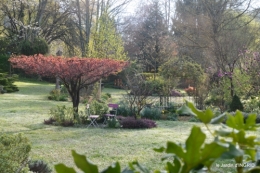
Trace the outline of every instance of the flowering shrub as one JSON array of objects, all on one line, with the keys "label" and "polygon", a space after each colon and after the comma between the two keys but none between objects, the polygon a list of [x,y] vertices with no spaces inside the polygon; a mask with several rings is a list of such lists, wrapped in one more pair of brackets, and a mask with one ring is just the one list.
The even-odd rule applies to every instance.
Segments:
[{"label": "flowering shrub", "polygon": [[249,112],[247,113],[251,112],[255,113],[260,114],[260,98],[258,97],[251,97],[250,99],[246,100],[242,100],[242,104],[244,105],[244,112]]},{"label": "flowering shrub", "polygon": [[195,88],[190,86],[184,90],[186,91],[186,92],[189,96],[194,95],[195,89]]}]

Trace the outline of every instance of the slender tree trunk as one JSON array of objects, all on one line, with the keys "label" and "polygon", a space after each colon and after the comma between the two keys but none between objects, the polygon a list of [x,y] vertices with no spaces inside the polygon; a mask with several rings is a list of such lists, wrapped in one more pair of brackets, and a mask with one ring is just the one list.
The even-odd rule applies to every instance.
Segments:
[{"label": "slender tree trunk", "polygon": [[79,0],[77,0],[77,12],[79,23],[79,28],[80,38],[81,52],[82,55],[80,56],[84,57],[86,54],[84,41],[82,27],[82,25],[81,12]]},{"label": "slender tree trunk", "polygon": [[85,0],[86,10],[86,19],[84,20],[86,20],[85,24],[86,22],[85,26],[86,24],[85,28],[86,36],[85,42],[86,48],[85,52],[86,50],[86,54],[88,54],[88,48],[90,36],[90,35],[91,20],[90,20],[91,18],[89,17],[93,14],[90,13],[90,7],[89,9],[90,5],[89,0]]},{"label": "slender tree trunk", "polygon": [[78,113],[78,108],[80,100],[80,98],[79,91],[75,91],[77,92],[74,92],[72,96],[71,95],[73,104],[74,112],[77,113]]},{"label": "slender tree trunk", "polygon": [[234,89],[233,78],[231,77],[229,78],[230,82],[230,92],[232,99],[234,95]]}]

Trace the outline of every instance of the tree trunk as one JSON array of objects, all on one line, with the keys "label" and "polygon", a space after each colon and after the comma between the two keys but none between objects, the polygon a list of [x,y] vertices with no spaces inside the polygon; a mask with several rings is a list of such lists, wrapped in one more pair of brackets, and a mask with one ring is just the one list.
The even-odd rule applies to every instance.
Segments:
[{"label": "tree trunk", "polygon": [[230,92],[232,99],[234,95],[234,89],[233,78],[232,77],[228,78],[230,79]]},{"label": "tree trunk", "polygon": [[79,90],[77,91],[73,91],[69,92],[71,96],[73,105],[74,112],[74,120],[76,116],[75,115],[78,114],[78,108],[80,100],[80,97]]}]

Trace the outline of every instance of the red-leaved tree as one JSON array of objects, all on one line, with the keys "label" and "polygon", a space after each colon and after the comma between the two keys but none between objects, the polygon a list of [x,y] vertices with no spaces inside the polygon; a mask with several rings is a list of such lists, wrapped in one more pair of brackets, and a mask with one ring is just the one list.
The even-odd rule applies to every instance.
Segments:
[{"label": "red-leaved tree", "polygon": [[37,74],[43,77],[59,77],[68,91],[72,99],[74,111],[78,113],[78,107],[80,100],[79,94],[81,89],[96,82],[102,78],[114,73],[116,73],[120,71],[127,66],[128,62],[110,59],[85,58],[72,57],[74,58],[67,58],[51,56],[36,55],[30,56],[21,55],[19,56],[10,57],[9,61],[11,62],[13,68],[18,68],[23,70],[29,74]]}]

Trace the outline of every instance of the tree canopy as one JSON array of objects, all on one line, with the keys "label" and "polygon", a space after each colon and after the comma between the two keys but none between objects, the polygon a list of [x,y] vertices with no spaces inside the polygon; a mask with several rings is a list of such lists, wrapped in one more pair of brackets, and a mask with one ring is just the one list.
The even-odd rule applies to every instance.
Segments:
[{"label": "tree canopy", "polygon": [[96,82],[102,78],[114,73],[121,71],[125,67],[126,67],[128,63],[124,61],[109,59],[87,58],[80,58],[76,57],[70,58],[66,58],[51,56],[36,55],[30,56],[20,55],[22,56],[15,56],[10,58],[9,60],[14,68],[18,68],[23,70],[29,74],[37,74],[44,77],[59,77],[68,91],[72,99],[73,105],[76,112],[78,111],[79,99],[79,90],[87,86]]}]

